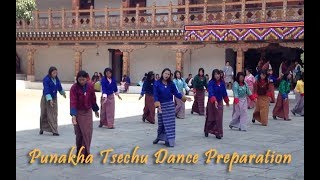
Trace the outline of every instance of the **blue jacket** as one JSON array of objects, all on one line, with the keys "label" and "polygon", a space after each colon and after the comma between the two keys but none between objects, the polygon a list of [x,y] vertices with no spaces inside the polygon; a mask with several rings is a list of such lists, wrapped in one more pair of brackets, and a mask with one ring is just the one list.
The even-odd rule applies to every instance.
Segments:
[{"label": "blue jacket", "polygon": [[216,85],[218,84],[215,82],[216,81],[210,80],[208,86],[208,92],[209,98],[208,96],[209,100],[213,95],[217,100],[218,102],[222,100],[224,97],[228,96],[227,93],[225,83],[222,81],[220,81],[220,85]]},{"label": "blue jacket", "polygon": [[47,97],[46,98],[47,101],[52,100],[52,99],[57,97],[57,93],[58,91],[61,95],[65,94],[61,85],[61,83],[58,77],[57,77],[54,79],[53,79],[48,75],[44,77],[43,82],[43,95]]},{"label": "blue jacket", "polygon": [[172,101],[173,101],[173,95],[179,99],[180,99],[184,96],[180,93],[179,93],[177,89],[175,84],[173,82],[169,83],[166,87],[161,81],[162,80],[157,80],[154,84],[154,91],[153,89],[154,96],[154,100],[155,102],[159,101],[161,103]]},{"label": "blue jacket", "polygon": [[146,81],[144,82],[142,87],[141,94],[143,96],[145,94],[153,95],[153,87],[155,82],[154,80],[152,81]]},{"label": "blue jacket", "polygon": [[101,81],[102,90],[102,94],[105,94],[110,95],[114,93],[118,92],[117,83],[116,85],[116,80],[112,78],[112,80],[110,84],[109,81],[105,78],[107,77],[103,77]]}]

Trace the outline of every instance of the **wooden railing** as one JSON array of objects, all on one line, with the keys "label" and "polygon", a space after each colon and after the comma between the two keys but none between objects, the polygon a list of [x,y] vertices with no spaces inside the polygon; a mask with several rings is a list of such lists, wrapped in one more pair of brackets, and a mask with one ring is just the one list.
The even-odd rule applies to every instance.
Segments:
[{"label": "wooden railing", "polygon": [[[143,29],[179,29],[186,25],[215,24],[249,23],[262,22],[297,21],[304,21],[304,1],[298,0],[238,0],[235,2],[230,2],[222,0],[222,3],[209,4],[204,0],[204,4],[191,4],[186,0],[186,5],[174,5],[170,2],[167,6],[157,6],[154,4],[150,7],[139,7],[139,3],[135,8],[125,8],[121,6],[120,8],[112,8],[106,7],[103,9],[93,9],[93,6],[88,10],[80,10],[77,8],[74,10],[54,10],[50,9],[43,11],[36,10],[33,14],[33,20],[27,21],[16,19],[16,31],[68,31],[91,30],[120,30]],[[83,16],[80,14],[90,14]]]}]

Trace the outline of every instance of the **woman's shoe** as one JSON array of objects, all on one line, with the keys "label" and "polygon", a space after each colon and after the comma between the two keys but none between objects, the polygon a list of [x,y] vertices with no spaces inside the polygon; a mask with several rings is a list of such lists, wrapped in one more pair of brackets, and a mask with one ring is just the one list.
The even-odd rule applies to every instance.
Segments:
[{"label": "woman's shoe", "polygon": [[217,139],[221,139],[223,137],[219,136],[216,136]]},{"label": "woman's shoe", "polygon": [[191,111],[191,114],[193,114],[193,111]]},{"label": "woman's shoe", "polygon": [[42,135],[43,134],[43,130],[40,130],[39,134]]},{"label": "woman's shoe", "polygon": [[230,125],[229,124],[229,128],[232,129],[234,127]]},{"label": "woman's shoe", "polygon": [[142,121],[145,122],[145,120],[146,120],[144,116],[142,116]]},{"label": "woman's shoe", "polygon": [[153,142],[153,144],[157,144],[159,141],[158,137],[157,140],[156,138]]},{"label": "woman's shoe", "polygon": [[274,118],[272,119],[277,120],[277,117],[275,116],[272,117]]},{"label": "woman's shoe", "polygon": [[255,119],[253,117],[252,122],[253,123],[255,123]]},{"label": "woman's shoe", "polygon": [[205,137],[208,137],[208,133],[205,133]]},{"label": "woman's shoe", "polygon": [[296,116],[295,112],[292,110],[291,111],[294,116]]},{"label": "woman's shoe", "polygon": [[57,133],[53,133],[53,136],[59,136],[59,134]]},{"label": "woman's shoe", "polygon": [[98,127],[100,128],[104,125],[101,124],[100,123]]}]

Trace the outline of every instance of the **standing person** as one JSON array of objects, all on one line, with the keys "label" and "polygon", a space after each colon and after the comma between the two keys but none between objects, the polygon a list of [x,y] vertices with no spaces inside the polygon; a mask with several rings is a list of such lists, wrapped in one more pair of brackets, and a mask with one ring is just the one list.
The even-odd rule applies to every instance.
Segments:
[{"label": "standing person", "polygon": [[43,93],[40,104],[41,111],[40,122],[40,130],[39,135],[43,134],[44,131],[53,133],[53,136],[59,136],[58,130],[57,115],[58,117],[57,92],[59,92],[66,99],[66,95],[61,85],[61,83],[57,75],[57,68],[52,66],[51,66],[48,71],[48,75],[45,76],[43,80]]},{"label": "standing person", "polygon": [[289,100],[288,95],[290,92],[291,88],[291,84],[290,81],[292,76],[289,72],[289,74],[284,74],[284,76],[283,76],[279,86],[279,91],[277,99],[277,101],[273,110],[273,119],[277,119],[277,117],[283,118],[283,119],[288,121],[292,119],[289,119]]},{"label": "standing person", "polygon": [[165,68],[162,72],[159,80],[155,82],[154,87],[154,95],[155,107],[158,108],[158,133],[157,138],[153,142],[153,144],[157,144],[160,140],[165,141],[165,145],[170,147],[174,147],[175,143],[175,108],[173,100],[173,95],[178,98],[185,102],[186,100],[191,101],[191,99],[179,93],[176,87],[170,78],[171,72],[170,68]]},{"label": "standing person", "polygon": [[224,78],[225,80],[224,71],[223,70],[219,70],[220,74],[220,80],[224,82],[226,85]]},{"label": "standing person", "polygon": [[299,60],[295,60],[294,64],[295,62],[295,67],[293,71],[293,75],[294,83],[296,84],[297,81],[300,80],[301,75],[302,71],[302,67],[299,62]]},{"label": "standing person", "polygon": [[226,84],[228,89],[231,89],[232,88],[233,78],[234,73],[233,69],[230,65],[230,62],[228,61],[227,60],[224,69],[223,67],[224,75],[224,80]]},{"label": "standing person", "polygon": [[123,75],[123,77],[121,83],[124,87],[123,93],[124,91],[126,93],[128,90],[131,83],[130,79],[127,75]]},{"label": "standing person", "polygon": [[207,84],[209,80],[209,75],[207,74],[205,76],[206,78]]},{"label": "standing person", "polygon": [[[192,74],[190,74],[189,73],[188,78],[187,77],[185,81],[189,88],[189,89],[193,87],[189,85],[189,82],[192,78]],[[189,91],[186,91],[186,95],[189,95]]]},{"label": "standing person", "polygon": [[257,66],[256,67],[256,77],[255,75],[256,79],[257,79],[259,75],[261,70],[262,70],[264,60],[265,59],[261,57],[259,61],[258,62]]},{"label": "standing person", "polygon": [[[245,81],[247,84],[249,88],[250,92],[252,92],[253,94],[254,88],[254,84],[256,80],[254,76],[252,75],[252,71],[251,69],[247,69],[246,72]],[[248,96],[247,99],[248,109],[250,109],[254,108],[255,104],[254,100],[253,102]]]},{"label": "standing person", "polygon": [[215,135],[217,139],[221,139],[223,136],[223,99],[228,107],[229,105],[229,100],[226,89],[226,85],[225,84],[221,79],[220,71],[218,69],[214,69],[212,73],[212,78],[209,82],[208,87],[209,99],[207,103],[206,112],[206,119],[204,129],[205,137],[208,137],[209,133],[213,134]]},{"label": "standing person", "polygon": [[152,124],[155,124],[155,109],[154,102],[153,91],[155,80],[154,74],[153,71],[151,71],[146,74],[146,79],[144,83],[143,84],[139,100],[145,95],[145,105],[143,111],[142,120],[144,123],[146,119],[148,121]]},{"label": "standing person", "polygon": [[296,86],[294,90],[296,95],[296,104],[295,106],[291,111],[293,114],[294,115],[298,114],[302,116],[304,116],[304,73],[302,73],[300,79],[299,81],[298,79]]},{"label": "standing person", "polygon": [[255,109],[253,113],[253,117],[252,122],[255,123],[255,120],[259,121],[263,126],[267,126],[268,122],[269,105],[271,96],[271,94],[269,90],[269,85],[267,77],[267,72],[262,70],[258,75],[258,79],[254,85],[254,93],[257,98],[257,103],[256,101]]},{"label": "standing person", "polygon": [[97,72],[95,72],[91,79],[91,80],[93,84],[97,82],[98,80],[99,82],[99,76]]},{"label": "standing person", "polygon": [[205,93],[205,87],[207,90],[207,83],[206,79],[204,75],[204,70],[203,68],[199,68],[198,73],[194,78],[193,81],[193,92],[195,93],[194,98],[194,102],[192,107],[191,114],[192,114],[195,112],[199,114],[200,115],[204,115],[204,111],[205,111],[204,107]]},{"label": "standing person", "polygon": [[159,74],[156,74],[155,81],[156,79],[156,81],[160,79]]},{"label": "standing person", "polygon": [[269,90],[271,94],[271,99],[270,103],[275,103],[275,83],[277,83],[278,79],[273,73],[273,71],[274,70],[270,69],[268,71]]},{"label": "standing person", "polygon": [[285,59],[284,58],[281,64],[280,63],[279,72],[279,77],[283,76],[283,74],[287,72],[289,64],[289,61]]},{"label": "standing person", "polygon": [[110,129],[114,129],[115,106],[115,102],[114,95],[115,93],[121,101],[122,99],[118,92],[116,81],[113,77],[112,74],[113,74],[112,69],[108,68],[107,67],[104,71],[104,76],[101,81],[102,91],[101,103],[100,122],[99,127],[106,126]]},{"label": "standing person", "polygon": [[72,122],[74,126],[74,129],[76,137],[77,155],[81,147],[83,146],[85,147],[84,152],[82,150],[82,154],[86,156],[90,154],[90,147],[92,138],[93,126],[92,109],[95,113],[95,117],[99,118],[99,108],[96,102],[96,97],[94,89],[91,84],[87,82],[87,72],[83,71],[79,71],[76,79],[77,83],[73,84],[70,90],[70,114],[72,117]]},{"label": "standing person", "polygon": [[103,75],[100,71],[99,73],[99,81],[101,81],[103,77]]},{"label": "standing person", "polygon": [[233,85],[234,102],[233,107],[232,120],[229,125],[230,129],[235,128],[239,129],[239,131],[246,131],[247,129],[248,116],[247,111],[248,107],[247,100],[248,97],[252,102],[256,100],[254,96],[250,90],[248,85],[247,84],[244,80],[246,75],[242,72],[238,72],[237,75],[236,80]]},{"label": "standing person", "polygon": [[[189,87],[187,85],[185,81],[181,76],[181,72],[179,71],[175,71],[174,73],[174,77],[173,82],[176,86],[179,93],[182,93],[180,94],[184,95],[183,89],[185,89],[187,93],[188,90],[189,92]],[[175,103],[175,109],[176,117],[180,119],[184,119],[185,117],[185,103],[183,101],[176,97],[174,97]]]}]

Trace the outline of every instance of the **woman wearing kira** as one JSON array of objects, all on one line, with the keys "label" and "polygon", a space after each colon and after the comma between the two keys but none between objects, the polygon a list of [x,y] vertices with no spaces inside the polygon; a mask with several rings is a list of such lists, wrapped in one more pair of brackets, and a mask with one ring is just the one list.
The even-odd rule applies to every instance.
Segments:
[{"label": "woman wearing kira", "polygon": [[80,152],[86,156],[90,154],[90,147],[92,136],[93,128],[93,124],[92,111],[94,111],[97,118],[99,118],[99,108],[96,102],[96,97],[94,88],[92,84],[87,81],[87,76],[88,76],[87,72],[83,71],[79,71],[76,78],[76,83],[71,86],[70,93],[70,114],[72,117],[72,122],[74,126],[74,129],[76,137],[77,155],[82,145],[86,148]]},{"label": "woman wearing kira", "polygon": [[250,98],[251,101],[256,101],[256,97],[251,92],[249,87],[245,81],[244,82],[245,76],[243,72],[238,72],[236,78],[236,79],[233,85],[234,102],[233,107],[232,120],[229,125],[230,129],[235,128],[239,129],[239,131],[246,131],[247,129],[247,123],[249,118],[247,112],[247,98]]},{"label": "woman wearing kira", "polygon": [[205,97],[205,88],[207,88],[207,82],[205,77],[204,70],[203,68],[199,68],[198,73],[194,78],[193,81],[193,92],[195,93],[194,98],[194,102],[192,106],[191,113],[192,114],[195,112],[199,114],[200,115],[204,115],[205,109],[204,103]]},{"label": "woman wearing kira", "polygon": [[[189,91],[189,87],[187,85],[185,81],[181,76],[181,72],[179,71],[175,71],[174,73],[174,77],[173,82],[176,86],[178,90],[178,92],[184,95],[184,93],[183,89],[186,89],[184,90]],[[184,119],[185,117],[185,103],[181,100],[179,98],[175,97],[175,107],[176,117],[180,119]]]},{"label": "woman wearing kira", "polygon": [[171,71],[169,68],[165,68],[162,72],[159,80],[154,83],[154,89],[153,91],[154,95],[155,107],[158,108],[158,131],[157,138],[153,142],[153,144],[157,144],[160,141],[164,141],[166,146],[171,147],[175,147],[175,105],[173,101],[173,95],[184,102],[187,100],[191,102],[191,98],[184,96],[180,93],[178,91],[175,84],[171,80],[170,75],[171,77]]},{"label": "woman wearing kira", "polygon": [[40,106],[41,110],[40,121],[40,130],[39,134],[42,135],[44,131],[53,133],[53,136],[59,136],[58,130],[57,115],[58,117],[57,92],[59,92],[66,99],[66,95],[61,85],[61,83],[57,75],[57,68],[53,66],[49,68],[48,75],[45,76],[43,80],[43,94],[41,100]]},{"label": "woman wearing kira", "polygon": [[295,117],[297,113],[298,115],[303,116],[304,116],[304,73],[302,73],[300,79],[301,80],[298,80],[295,88],[294,91],[296,95],[296,104],[295,106],[291,111]]},{"label": "woman wearing kira", "polygon": [[[256,80],[254,76],[252,74],[252,69],[247,69],[246,72],[245,81],[248,86],[250,91],[253,93],[254,88],[254,84]],[[255,104],[255,102],[251,101],[251,100],[248,96],[247,99],[248,109],[250,109],[254,108]]]},{"label": "woman wearing kira", "polygon": [[208,99],[206,110],[206,119],[204,129],[205,136],[208,137],[209,132],[210,133],[215,135],[217,139],[221,139],[223,136],[223,99],[228,107],[229,105],[229,100],[226,89],[226,86],[224,82],[221,78],[220,72],[218,69],[214,69],[212,73],[212,78],[209,82],[208,87]]},{"label": "woman wearing kira", "polygon": [[291,89],[291,85],[290,81],[292,77],[291,73],[287,73],[283,75],[283,76],[279,86],[279,91],[277,99],[275,106],[273,110],[273,119],[277,119],[277,117],[282,118],[288,121],[292,119],[289,119],[289,103],[288,94],[289,94]]},{"label": "woman wearing kira", "polygon": [[270,103],[275,103],[275,84],[277,83],[278,79],[273,73],[273,71],[274,70],[270,69],[267,71],[268,73],[269,89],[269,90],[271,94],[271,99]]},{"label": "woman wearing kira", "polygon": [[122,99],[118,92],[117,84],[115,79],[113,78],[112,73],[112,69],[108,68],[107,67],[104,71],[104,76],[101,81],[102,91],[101,103],[100,122],[99,127],[107,126],[109,130],[110,129],[114,129],[115,107],[115,101],[114,94],[116,94],[121,101]]},{"label": "woman wearing kira", "polygon": [[255,109],[253,113],[253,117],[252,122],[255,123],[255,120],[259,121],[263,126],[267,126],[268,122],[269,104],[270,104],[271,94],[269,90],[269,83],[267,77],[267,72],[263,70],[261,70],[257,78],[258,78],[254,85],[254,96],[257,97],[257,101],[255,107]]},{"label": "woman wearing kira", "polygon": [[151,71],[146,74],[146,79],[144,83],[143,84],[139,100],[145,95],[145,105],[143,110],[142,121],[145,122],[145,120],[146,120],[152,124],[155,124],[155,110],[153,92],[154,88],[155,78],[153,71]]}]

